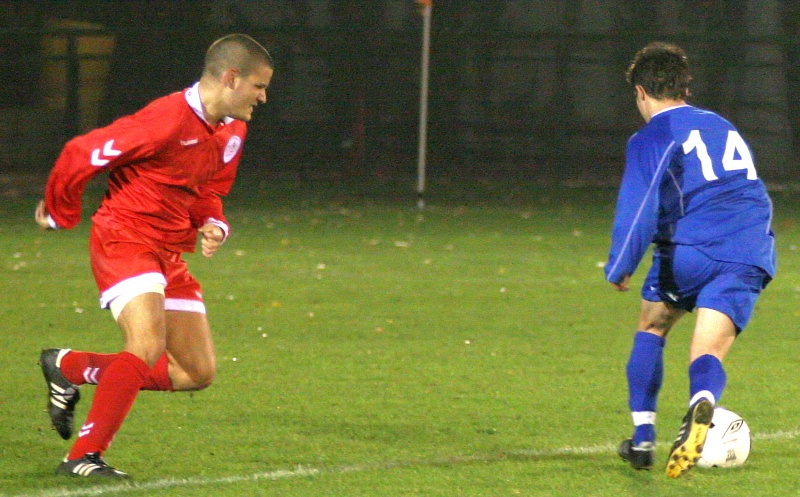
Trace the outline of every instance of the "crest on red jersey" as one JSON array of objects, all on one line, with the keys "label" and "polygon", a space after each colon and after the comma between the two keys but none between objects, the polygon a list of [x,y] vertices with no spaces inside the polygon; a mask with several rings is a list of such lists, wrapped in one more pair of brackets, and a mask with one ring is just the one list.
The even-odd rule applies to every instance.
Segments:
[{"label": "crest on red jersey", "polygon": [[228,141],[225,147],[223,154],[223,163],[229,163],[237,153],[240,148],[242,143],[242,139],[238,136],[234,135]]}]

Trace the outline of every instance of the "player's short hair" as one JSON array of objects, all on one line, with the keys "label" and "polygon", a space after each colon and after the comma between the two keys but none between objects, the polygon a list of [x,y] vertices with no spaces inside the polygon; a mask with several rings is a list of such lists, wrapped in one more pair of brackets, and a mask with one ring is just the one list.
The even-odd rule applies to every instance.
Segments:
[{"label": "player's short hair", "polygon": [[690,96],[689,83],[692,79],[689,73],[688,59],[684,50],[677,45],[661,42],[652,42],[636,53],[626,73],[626,80],[633,86],[641,86],[649,96],[658,100],[681,100]]},{"label": "player's short hair", "polygon": [[248,35],[236,33],[227,35],[213,42],[207,51],[204,60],[203,75],[218,77],[228,69],[235,68],[239,70],[242,76],[247,76],[259,65],[266,65],[274,70],[274,63],[268,51],[260,44]]}]

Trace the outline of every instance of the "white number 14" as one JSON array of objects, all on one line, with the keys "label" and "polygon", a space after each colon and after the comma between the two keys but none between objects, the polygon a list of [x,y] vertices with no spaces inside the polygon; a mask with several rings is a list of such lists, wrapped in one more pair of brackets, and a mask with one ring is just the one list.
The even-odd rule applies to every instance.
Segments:
[{"label": "white number 14", "polygon": [[[747,170],[747,179],[754,180],[758,178],[750,151],[743,139],[737,131],[729,130],[725,150],[721,161],[723,169],[727,171],[740,170]],[[703,174],[706,180],[711,181],[718,179],[713,169],[711,157],[709,156],[707,148],[701,137],[699,130],[693,130],[689,135],[687,141],[683,143],[683,148],[685,155],[695,149],[700,162]],[[738,152],[739,158],[735,158]]]}]

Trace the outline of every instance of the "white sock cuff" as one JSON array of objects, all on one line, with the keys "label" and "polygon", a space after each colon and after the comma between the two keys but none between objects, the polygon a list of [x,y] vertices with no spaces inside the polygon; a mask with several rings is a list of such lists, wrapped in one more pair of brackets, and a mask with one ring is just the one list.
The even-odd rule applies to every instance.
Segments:
[{"label": "white sock cuff", "polygon": [[71,352],[71,349],[61,349],[58,354],[56,360],[56,367],[60,369],[61,363],[62,360],[64,356],[70,352]]},{"label": "white sock cuff", "polygon": [[638,426],[648,424],[655,424],[656,418],[656,412],[652,411],[642,411],[638,412],[633,412],[631,413],[634,426]]},{"label": "white sock cuff", "polygon": [[703,398],[707,399],[713,404],[711,405],[716,405],[716,400],[714,395],[710,391],[706,390],[701,390],[694,395],[689,402],[689,408],[693,405],[698,401]]}]

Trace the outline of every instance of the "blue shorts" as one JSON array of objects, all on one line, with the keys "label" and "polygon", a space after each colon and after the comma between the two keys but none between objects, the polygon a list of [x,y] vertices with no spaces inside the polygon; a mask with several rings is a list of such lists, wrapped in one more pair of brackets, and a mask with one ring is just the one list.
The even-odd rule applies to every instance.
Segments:
[{"label": "blue shorts", "polygon": [[748,323],[758,297],[770,279],[769,275],[759,267],[738,263],[717,261],[709,258],[702,252],[691,246],[674,245],[656,247],[654,251],[653,264],[644,282],[642,290],[642,298],[648,301],[657,302],[662,301],[676,307],[690,312],[696,307],[710,308],[721,312],[730,317],[736,327],[737,333],[741,332]]}]

